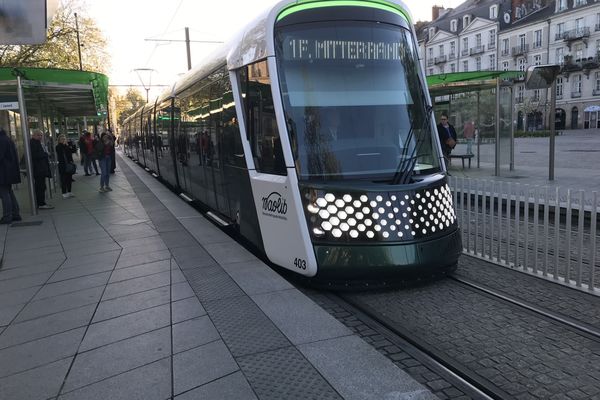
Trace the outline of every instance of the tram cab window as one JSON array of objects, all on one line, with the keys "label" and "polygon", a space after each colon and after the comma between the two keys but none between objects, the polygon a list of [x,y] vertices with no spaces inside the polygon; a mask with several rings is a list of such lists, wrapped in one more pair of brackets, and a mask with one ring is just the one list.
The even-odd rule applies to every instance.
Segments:
[{"label": "tram cab window", "polygon": [[246,125],[253,157],[257,171],[264,173],[280,175],[287,175],[276,118],[273,102],[268,66],[266,60],[249,65],[241,70],[239,74],[242,90],[245,96],[244,101]]}]

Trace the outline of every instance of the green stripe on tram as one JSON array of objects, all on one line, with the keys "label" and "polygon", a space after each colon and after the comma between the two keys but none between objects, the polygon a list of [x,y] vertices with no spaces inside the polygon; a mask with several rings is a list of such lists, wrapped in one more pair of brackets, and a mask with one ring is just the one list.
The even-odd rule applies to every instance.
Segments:
[{"label": "green stripe on tram", "polygon": [[374,8],[391,12],[401,16],[410,24],[410,19],[406,12],[397,5],[386,2],[380,1],[348,0],[331,0],[327,1],[314,1],[302,2],[294,4],[285,9],[278,15],[277,20],[278,21],[293,13],[310,9],[329,7],[349,6]]}]

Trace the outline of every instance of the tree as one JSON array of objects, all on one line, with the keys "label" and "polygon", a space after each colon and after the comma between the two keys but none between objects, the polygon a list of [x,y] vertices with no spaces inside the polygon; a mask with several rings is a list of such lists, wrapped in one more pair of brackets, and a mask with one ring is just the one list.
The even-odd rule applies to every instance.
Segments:
[{"label": "tree", "polygon": [[116,119],[119,126],[122,126],[123,122],[136,111],[140,108],[146,104],[145,99],[139,91],[139,90],[130,87],[124,95],[113,93],[115,100],[115,105]]},{"label": "tree", "polygon": [[77,13],[80,36],[83,70],[105,73],[109,70],[109,59],[107,51],[107,42],[93,19],[86,17],[79,0],[63,0],[59,6],[48,27],[46,43],[38,45],[0,45],[0,66],[9,67],[31,67],[48,68],[79,69],[79,62],[77,45],[77,34],[75,20],[75,13]]}]

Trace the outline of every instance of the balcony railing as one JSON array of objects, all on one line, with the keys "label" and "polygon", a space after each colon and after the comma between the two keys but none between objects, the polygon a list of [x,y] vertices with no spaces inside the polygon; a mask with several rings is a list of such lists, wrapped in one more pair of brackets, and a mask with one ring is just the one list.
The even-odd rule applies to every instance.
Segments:
[{"label": "balcony railing", "polygon": [[579,98],[583,95],[582,94],[581,92],[571,92],[571,98]]},{"label": "balcony railing", "polygon": [[470,48],[469,55],[473,55],[480,54],[485,52],[485,46],[481,45],[479,46],[478,46]]},{"label": "balcony railing", "polygon": [[450,53],[448,57],[448,60],[451,61],[456,59],[456,54],[454,53]]},{"label": "balcony railing", "polygon": [[465,56],[469,55],[469,49],[463,49],[461,52],[461,56]]},{"label": "balcony railing", "polygon": [[496,48],[496,43],[488,43],[487,47],[489,51],[490,50],[495,50]]},{"label": "balcony railing", "polygon": [[447,61],[447,56],[445,55],[440,55],[442,56],[435,57],[434,62],[435,64],[439,64],[444,63]]},{"label": "balcony railing", "polygon": [[597,23],[595,26],[595,31],[600,31],[600,23]]},{"label": "balcony railing", "polygon": [[427,66],[432,66],[434,63],[434,59],[430,58],[427,61]]},{"label": "balcony railing", "polygon": [[580,27],[582,28],[578,28],[567,31],[562,34],[562,39],[566,41],[572,41],[581,39],[586,38],[590,36],[590,28],[588,27]]},{"label": "balcony railing", "polygon": [[596,96],[600,96],[600,89],[594,89],[593,91],[593,95]]},{"label": "balcony railing", "polygon": [[524,45],[517,46],[512,48],[512,56],[515,57],[527,54],[529,51],[529,44],[522,44]]},{"label": "balcony railing", "polygon": [[556,97],[555,95],[556,100],[560,100],[564,97],[563,96],[562,94],[556,94]]},{"label": "balcony railing", "polygon": [[501,56],[508,56],[510,54],[510,50],[505,48],[505,50],[504,48],[501,52]]}]

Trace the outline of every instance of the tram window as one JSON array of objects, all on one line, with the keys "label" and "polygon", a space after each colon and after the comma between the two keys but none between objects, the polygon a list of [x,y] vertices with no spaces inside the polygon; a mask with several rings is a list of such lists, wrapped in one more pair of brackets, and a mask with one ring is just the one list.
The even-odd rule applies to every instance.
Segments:
[{"label": "tram window", "polygon": [[243,91],[246,95],[244,100],[246,113],[246,127],[249,137],[253,157],[257,171],[265,173],[280,175],[287,175],[273,102],[268,66],[266,60],[249,65],[240,72],[240,80]]}]

